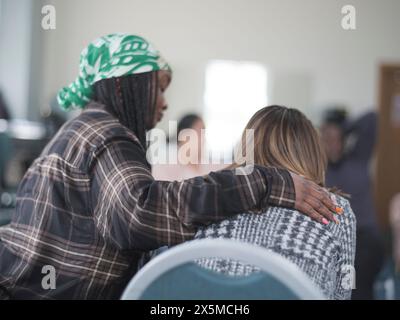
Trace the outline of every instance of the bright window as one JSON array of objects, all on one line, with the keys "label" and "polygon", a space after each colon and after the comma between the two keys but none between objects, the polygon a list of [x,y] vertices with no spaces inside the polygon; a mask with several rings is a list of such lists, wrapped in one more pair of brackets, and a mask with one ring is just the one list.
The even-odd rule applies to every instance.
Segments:
[{"label": "bright window", "polygon": [[209,149],[212,153],[217,152],[224,153],[225,155],[230,153],[239,140],[245,126],[253,114],[261,108],[267,105],[267,72],[263,65],[251,62],[233,61],[216,60],[211,62],[207,65],[205,79],[205,115],[207,144]]}]

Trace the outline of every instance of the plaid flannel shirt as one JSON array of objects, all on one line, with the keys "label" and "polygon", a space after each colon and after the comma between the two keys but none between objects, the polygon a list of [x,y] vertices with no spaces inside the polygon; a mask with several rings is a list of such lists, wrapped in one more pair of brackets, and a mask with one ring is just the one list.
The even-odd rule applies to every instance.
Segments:
[{"label": "plaid flannel shirt", "polygon": [[[17,193],[17,206],[10,225],[0,228],[0,297],[19,299],[112,299],[119,298],[123,290],[150,250],[166,245],[171,246],[192,239],[198,227],[222,220],[229,216],[251,210],[261,210],[270,205],[294,207],[295,193],[292,179],[288,171],[255,166],[253,172],[247,175],[236,175],[234,171],[226,170],[180,182],[155,181],[144,150],[133,133],[125,127],[101,105],[92,102],[81,115],[65,124],[26,173]],[[50,277],[52,269],[55,273],[55,287],[51,286]]]}]

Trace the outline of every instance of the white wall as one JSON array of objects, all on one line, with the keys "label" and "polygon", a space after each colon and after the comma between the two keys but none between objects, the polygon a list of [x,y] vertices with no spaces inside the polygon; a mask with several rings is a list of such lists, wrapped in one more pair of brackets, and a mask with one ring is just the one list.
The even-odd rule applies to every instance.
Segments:
[{"label": "white wall", "polygon": [[[57,30],[44,32],[44,58],[43,91],[39,97],[44,105],[61,87],[74,79],[77,74],[80,51],[88,42],[101,35],[114,32],[125,32],[136,33],[147,38],[156,45],[174,68],[174,81],[168,93],[170,109],[162,125],[169,119],[178,117],[186,110],[201,109],[203,105],[204,69],[208,59],[227,59],[259,61],[268,68],[270,76],[270,103],[289,104],[302,109],[316,120],[321,106],[334,103],[347,104],[355,114],[369,108],[376,102],[378,66],[381,62],[400,61],[400,18],[400,0],[394,0],[301,0],[145,0],[48,0],[48,4],[55,4],[57,12]],[[346,31],[341,28],[341,6],[351,3],[357,9],[357,31]]]},{"label": "white wall", "polygon": [[30,77],[31,55],[31,44],[32,2],[29,0],[1,0],[0,17],[0,89],[2,92],[6,103],[10,108],[11,116],[23,118],[27,117],[29,106]]}]

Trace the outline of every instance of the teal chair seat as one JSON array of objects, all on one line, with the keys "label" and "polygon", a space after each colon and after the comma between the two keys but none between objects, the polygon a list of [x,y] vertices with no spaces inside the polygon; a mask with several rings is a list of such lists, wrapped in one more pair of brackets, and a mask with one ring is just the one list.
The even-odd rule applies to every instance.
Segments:
[{"label": "teal chair seat", "polygon": [[[232,240],[212,239],[191,241],[168,250],[153,259],[140,270],[130,282],[122,296],[123,300],[137,299],[148,300],[253,300],[259,299],[272,300],[324,299],[323,295],[306,274],[301,271],[296,265],[279,255],[260,247]],[[201,267],[194,262],[199,259],[210,257],[238,260],[258,267],[262,271],[241,277],[235,277],[215,272]]]}]

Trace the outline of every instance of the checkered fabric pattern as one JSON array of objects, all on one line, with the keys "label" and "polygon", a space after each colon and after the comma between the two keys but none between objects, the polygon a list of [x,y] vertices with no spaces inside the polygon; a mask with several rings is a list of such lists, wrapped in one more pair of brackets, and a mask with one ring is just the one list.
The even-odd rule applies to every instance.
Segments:
[{"label": "checkered fabric pattern", "polygon": [[[299,266],[312,280],[329,299],[350,299],[352,282],[350,277],[355,276],[351,271],[354,265],[356,238],[356,219],[348,201],[336,195],[338,205],[344,209],[344,214],[337,217],[340,224],[331,223],[325,226],[294,210],[276,207],[269,208],[265,213],[258,215],[239,214],[223,221],[200,229],[196,235],[195,239],[212,238],[227,238],[257,245],[279,254]],[[210,258],[198,260],[198,263],[205,268],[232,276],[243,276],[259,271],[257,267],[245,264],[239,261]]]}]

